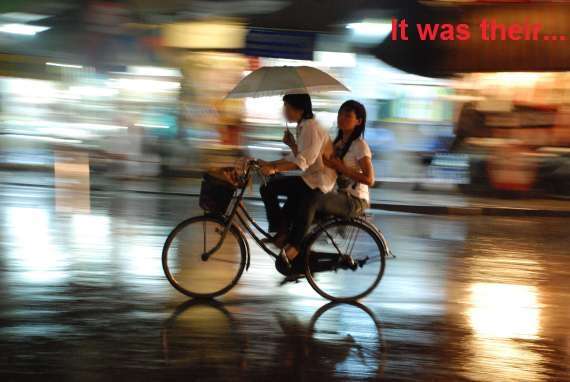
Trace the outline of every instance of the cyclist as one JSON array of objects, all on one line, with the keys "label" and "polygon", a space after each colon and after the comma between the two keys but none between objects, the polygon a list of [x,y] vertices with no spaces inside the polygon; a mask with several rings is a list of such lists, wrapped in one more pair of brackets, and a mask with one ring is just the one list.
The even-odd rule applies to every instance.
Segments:
[{"label": "cyclist", "polygon": [[[339,130],[334,142],[334,155],[323,155],[322,159],[325,166],[335,171],[337,175],[337,192],[315,194],[315,198],[306,198],[301,200],[295,212],[296,216],[293,222],[292,234],[288,238],[288,242],[285,247],[286,263],[290,263],[298,256],[301,243],[313,221],[316,212],[349,218],[362,215],[369,204],[369,192],[368,187],[374,185],[375,175],[371,160],[372,154],[369,146],[363,138],[366,122],[366,110],[362,104],[353,100],[348,100],[339,109],[337,120]],[[294,225],[300,222],[299,227]],[[294,267],[300,269],[303,267]]]},{"label": "cyclist", "polygon": [[[296,137],[288,130],[284,134],[283,141],[292,151],[288,156],[280,160],[269,162],[261,162],[261,172],[267,176],[287,171],[298,170],[304,172],[299,176],[274,177],[266,185],[261,187],[260,192],[265,205],[270,232],[277,233],[271,240],[277,247],[282,249],[288,240],[295,242],[302,239],[311,224],[295,212],[302,206],[313,204],[318,196],[331,191],[334,187],[337,175],[333,169],[324,165],[323,156],[330,156],[332,152],[332,142],[326,131],[316,120],[313,115],[311,97],[307,94],[290,94],[283,97],[284,107],[284,114],[288,122],[297,122]],[[286,196],[287,200],[282,208],[277,197],[281,195]],[[281,250],[281,260],[287,261],[286,253]]]}]

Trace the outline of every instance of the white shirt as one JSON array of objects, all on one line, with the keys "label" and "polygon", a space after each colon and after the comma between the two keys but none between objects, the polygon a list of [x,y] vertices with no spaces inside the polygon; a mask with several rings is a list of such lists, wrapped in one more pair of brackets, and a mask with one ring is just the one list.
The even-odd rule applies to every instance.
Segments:
[{"label": "white shirt", "polygon": [[[372,158],[372,153],[366,141],[362,137],[352,142],[352,143],[343,159],[343,162],[347,167],[360,173],[362,172],[359,163],[359,161],[365,157]],[[347,192],[356,197],[364,200],[370,205],[369,190],[368,185],[358,182],[352,181],[350,186],[339,191]]]},{"label": "white shirt", "polygon": [[332,150],[332,143],[330,137],[324,128],[313,118],[304,120],[297,126],[297,136],[296,140],[297,144],[298,152],[296,156],[291,152],[285,159],[286,160],[295,163],[303,173],[301,176],[305,183],[312,189],[318,188],[324,193],[330,192],[334,188],[336,181],[336,172],[332,169],[325,166],[322,160],[322,156],[327,148]]}]

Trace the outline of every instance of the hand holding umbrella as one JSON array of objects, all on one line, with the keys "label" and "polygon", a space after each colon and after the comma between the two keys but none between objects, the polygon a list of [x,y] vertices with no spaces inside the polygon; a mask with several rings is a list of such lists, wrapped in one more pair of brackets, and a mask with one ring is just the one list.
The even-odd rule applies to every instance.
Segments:
[{"label": "hand holding umbrella", "polygon": [[285,145],[286,145],[293,151],[294,155],[297,155],[297,144],[294,136],[288,128],[284,131],[284,135],[282,140]]}]

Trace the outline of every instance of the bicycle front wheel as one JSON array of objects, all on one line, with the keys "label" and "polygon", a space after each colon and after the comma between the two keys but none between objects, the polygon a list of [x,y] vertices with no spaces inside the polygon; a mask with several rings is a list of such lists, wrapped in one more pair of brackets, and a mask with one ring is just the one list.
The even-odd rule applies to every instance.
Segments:
[{"label": "bicycle front wheel", "polygon": [[[226,224],[222,218],[214,216],[199,216],[187,220],[181,223],[170,233],[163,247],[162,262],[165,274],[170,283],[180,292],[191,297],[212,298],[226,293],[237,283],[243,272],[246,261],[246,252],[245,239],[237,227],[231,225],[222,243],[223,234],[226,228]],[[209,252],[217,249],[205,260],[202,255]]]},{"label": "bicycle front wheel", "polygon": [[356,220],[340,221],[334,220],[326,223],[310,235],[304,248],[306,277],[311,286],[322,296],[332,301],[347,302],[353,301],[363,298],[373,291],[380,281],[384,273],[385,265],[386,246],[381,236],[366,222]]}]

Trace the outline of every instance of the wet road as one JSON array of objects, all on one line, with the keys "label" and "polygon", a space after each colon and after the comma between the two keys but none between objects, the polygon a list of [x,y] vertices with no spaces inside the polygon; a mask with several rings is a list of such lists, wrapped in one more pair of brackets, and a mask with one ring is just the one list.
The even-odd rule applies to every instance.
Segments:
[{"label": "wet road", "polygon": [[[374,215],[375,222],[383,230],[398,258],[387,262],[386,273],[377,290],[359,305],[333,305],[319,297],[306,282],[278,286],[281,280],[269,258],[253,245],[252,266],[234,290],[214,303],[191,303],[170,286],[162,274],[160,259],[162,243],[173,226],[183,218],[198,214],[197,199],[109,192],[93,193],[87,200],[64,201],[50,189],[0,186],[0,378],[4,380],[45,379],[86,381],[117,379],[157,380],[164,379],[209,380],[375,380],[570,381],[570,219],[523,219],[476,217],[442,217],[380,213]],[[260,205],[249,204],[256,217],[262,214]],[[81,206],[70,213],[70,205]]]}]

